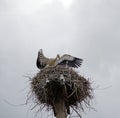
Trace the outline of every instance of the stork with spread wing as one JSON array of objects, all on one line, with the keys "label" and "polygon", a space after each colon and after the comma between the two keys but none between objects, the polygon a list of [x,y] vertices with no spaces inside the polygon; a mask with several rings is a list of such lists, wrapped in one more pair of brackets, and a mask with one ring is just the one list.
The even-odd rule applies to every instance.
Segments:
[{"label": "stork with spread wing", "polygon": [[77,68],[81,66],[83,60],[79,58],[71,56],[72,55],[64,54],[64,55],[60,57],[61,56],[57,55],[56,58],[48,58],[44,56],[42,49],[41,48],[38,52],[38,56],[37,59],[36,64],[39,69],[42,69],[47,66],[54,66],[61,65],[71,67]]},{"label": "stork with spread wing", "polygon": [[71,56],[72,55],[65,54],[59,58],[60,59],[55,61],[55,65],[65,65],[69,67],[72,67],[77,68],[81,66],[83,60],[79,58]]}]

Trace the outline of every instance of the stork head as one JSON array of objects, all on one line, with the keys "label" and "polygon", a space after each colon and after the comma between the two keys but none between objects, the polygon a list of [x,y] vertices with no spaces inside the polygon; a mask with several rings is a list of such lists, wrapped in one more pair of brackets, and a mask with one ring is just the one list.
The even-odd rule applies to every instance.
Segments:
[{"label": "stork head", "polygon": [[38,57],[42,57],[40,56],[44,57],[43,50],[41,48],[38,52]]},{"label": "stork head", "polygon": [[43,50],[41,48],[38,52],[38,55],[43,54]]}]

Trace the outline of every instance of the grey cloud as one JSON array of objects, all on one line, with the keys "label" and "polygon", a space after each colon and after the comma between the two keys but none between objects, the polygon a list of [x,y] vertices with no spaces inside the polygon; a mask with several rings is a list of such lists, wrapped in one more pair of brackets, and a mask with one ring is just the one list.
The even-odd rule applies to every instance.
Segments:
[{"label": "grey cloud", "polygon": [[[24,103],[25,99],[27,93],[20,93],[18,92],[26,86],[26,79],[22,76],[27,74],[33,76],[37,71],[35,64],[38,49],[42,48],[47,56],[53,57],[58,53],[62,54],[65,53],[69,53],[76,56],[79,56],[84,59],[83,65],[80,69],[80,72],[84,73],[86,76],[91,77],[93,81],[97,82],[101,87],[105,87],[111,85],[112,87],[103,91],[95,90],[95,101],[94,106],[98,112],[91,111],[86,113],[89,115],[85,115],[85,118],[91,118],[95,117],[102,118],[106,117],[113,118],[113,113],[116,114],[115,118],[119,118],[119,111],[115,109],[119,109],[119,104],[118,104],[120,96],[116,93],[119,89],[119,81],[120,73],[119,75],[120,64],[119,59],[120,61],[119,49],[120,43],[119,36],[120,27],[119,23],[120,17],[120,10],[119,6],[120,2],[117,0],[114,1],[110,0],[96,0],[89,1],[87,0],[75,0],[69,9],[65,9],[59,2],[55,2],[46,5],[38,10],[28,14],[21,10],[21,6],[23,1],[15,2],[14,0],[10,3],[9,1],[1,1],[0,7],[0,66],[0,80],[2,81],[0,84],[0,117],[22,117],[18,114],[23,114],[22,118],[26,117],[27,107],[24,112],[20,107],[18,112],[17,110],[18,115],[13,111],[17,108],[12,108],[1,100],[5,99],[4,98],[17,103]],[[31,113],[28,117],[32,117]],[[29,87],[25,90],[28,91]]]}]

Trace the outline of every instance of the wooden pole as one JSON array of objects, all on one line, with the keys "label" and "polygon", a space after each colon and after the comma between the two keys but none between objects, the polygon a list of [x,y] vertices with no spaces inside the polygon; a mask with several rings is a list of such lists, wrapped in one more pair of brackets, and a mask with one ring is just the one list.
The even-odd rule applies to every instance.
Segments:
[{"label": "wooden pole", "polygon": [[55,104],[56,117],[57,118],[67,118],[66,112],[65,101],[62,99],[60,99],[58,98],[55,103],[54,106]]},{"label": "wooden pole", "polygon": [[65,104],[65,98],[64,98],[67,93],[66,92],[65,79],[63,75],[61,75],[60,77],[60,81],[59,85],[60,83],[59,87],[60,85],[59,92],[56,94],[60,94],[58,95],[57,96],[54,102],[54,109],[55,111],[54,112],[56,116],[56,118],[67,118],[67,112]]}]

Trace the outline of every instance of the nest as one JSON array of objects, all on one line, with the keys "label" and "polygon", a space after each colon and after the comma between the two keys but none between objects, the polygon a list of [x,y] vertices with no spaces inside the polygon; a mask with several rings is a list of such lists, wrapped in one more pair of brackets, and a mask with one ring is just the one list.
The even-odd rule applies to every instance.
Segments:
[{"label": "nest", "polygon": [[55,103],[58,98],[61,99],[63,99],[65,101],[65,105],[67,113],[68,114],[70,114],[70,107],[77,109],[78,106],[80,106],[80,109],[84,110],[83,107],[82,103],[84,103],[88,105],[90,105],[89,103],[92,98],[93,98],[92,94],[92,90],[90,81],[77,73],[74,69],[59,65],[60,66],[52,67],[47,67],[38,72],[36,76],[33,77],[31,83],[31,87],[32,95],[34,96],[36,104],[39,105],[44,105],[49,108],[52,108],[54,113],[54,116],[56,116],[56,112],[54,106]]}]

